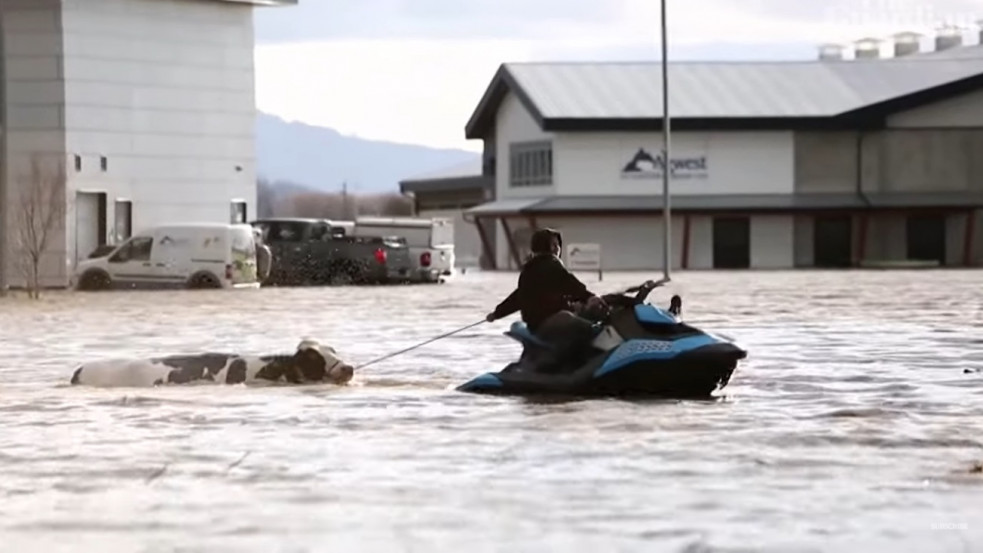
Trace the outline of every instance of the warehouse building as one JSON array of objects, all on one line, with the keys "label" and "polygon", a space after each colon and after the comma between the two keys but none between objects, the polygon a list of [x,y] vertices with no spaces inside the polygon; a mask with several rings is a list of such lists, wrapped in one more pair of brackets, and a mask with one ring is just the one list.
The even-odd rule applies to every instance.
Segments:
[{"label": "warehouse building", "polygon": [[[490,265],[490,259],[481,259],[486,255],[477,226],[463,217],[467,210],[490,201],[494,198],[494,177],[482,175],[481,159],[443,170],[400,181],[400,193],[413,199],[414,213],[420,217],[435,217],[450,219],[454,226],[455,265],[459,267],[486,267]],[[489,219],[480,222],[486,235],[494,232],[496,222]]]},{"label": "warehouse building", "polygon": [[0,7],[2,120],[0,218],[6,232],[0,267],[12,287],[23,283],[19,214],[31,187],[55,185],[65,194],[64,224],[57,224],[42,264],[43,285],[64,287],[75,264],[101,245],[121,241],[140,229],[160,222],[213,222],[246,221],[256,206],[254,126],[255,116],[253,6],[294,5],[298,0],[87,0],[78,3],[61,0],[5,0]]},{"label": "warehouse building", "polygon": [[[938,35],[934,51],[924,54],[903,35],[896,38],[895,56],[880,60],[869,40],[857,44],[854,59],[838,59],[827,50],[820,61],[733,63],[670,63],[672,254],[674,269],[842,267],[911,261],[952,266],[980,265],[983,250],[983,46],[963,46],[957,37]],[[465,218],[476,223],[491,268],[512,269],[521,264],[532,228],[548,226],[562,230],[567,242],[600,243],[604,268],[614,271],[662,268],[662,111],[660,63],[522,63],[501,65],[467,125],[466,137],[484,141],[482,175],[494,181],[494,199],[466,210]]]}]

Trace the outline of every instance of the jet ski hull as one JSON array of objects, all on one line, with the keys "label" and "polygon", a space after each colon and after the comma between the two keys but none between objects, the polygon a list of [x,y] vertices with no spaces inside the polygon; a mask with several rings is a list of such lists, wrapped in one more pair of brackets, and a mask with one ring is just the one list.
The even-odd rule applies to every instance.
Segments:
[{"label": "jet ski hull", "polygon": [[[526,371],[515,362],[500,372],[481,375],[458,387],[459,391],[482,394],[503,395],[635,396],[649,396],[683,398],[703,398],[711,396],[714,391],[727,385],[738,361],[746,357],[746,352],[731,343],[719,341],[706,335],[694,337],[700,345],[684,350],[671,342],[648,340],[629,341],[612,351],[600,354],[573,372],[555,374]],[[653,346],[657,341],[663,346]]]}]

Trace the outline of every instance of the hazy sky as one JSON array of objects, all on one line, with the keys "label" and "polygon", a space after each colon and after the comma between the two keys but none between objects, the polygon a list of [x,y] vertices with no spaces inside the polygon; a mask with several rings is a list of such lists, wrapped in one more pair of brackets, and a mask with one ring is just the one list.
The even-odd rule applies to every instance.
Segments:
[{"label": "hazy sky", "polygon": [[[477,141],[465,141],[463,128],[499,64],[510,61],[659,59],[659,0],[359,0],[355,1],[301,0],[297,7],[256,9],[257,104],[261,110],[286,118],[331,127],[345,133],[374,139],[479,150]],[[802,59],[814,57],[817,43],[850,40],[908,30],[930,32],[940,21],[968,26],[983,18],[982,0],[669,0],[670,59]]]}]

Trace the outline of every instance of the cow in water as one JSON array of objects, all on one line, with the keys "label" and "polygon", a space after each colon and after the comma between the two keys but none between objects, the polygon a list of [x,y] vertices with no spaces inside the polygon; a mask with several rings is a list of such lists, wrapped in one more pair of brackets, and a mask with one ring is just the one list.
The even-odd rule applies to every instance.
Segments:
[{"label": "cow in water", "polygon": [[322,383],[345,384],[353,378],[354,368],[340,359],[333,348],[320,346],[316,341],[304,340],[299,344],[296,352],[291,355],[252,356],[223,353],[207,353],[171,356],[138,360],[106,360],[82,364],[74,371],[70,384],[100,387],[148,387],[166,385],[195,383],[240,384],[260,381],[296,384]]}]

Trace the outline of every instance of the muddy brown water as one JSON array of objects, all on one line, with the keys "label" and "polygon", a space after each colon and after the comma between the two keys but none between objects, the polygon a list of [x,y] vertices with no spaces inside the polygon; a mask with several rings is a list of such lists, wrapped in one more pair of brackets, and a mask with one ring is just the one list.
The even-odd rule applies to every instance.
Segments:
[{"label": "muddy brown water", "polygon": [[[104,390],[66,386],[75,365],[84,360],[222,349],[251,353],[290,352],[303,337],[315,337],[357,364],[476,321],[511,289],[515,274],[470,273],[441,286],[279,289],[192,292],[50,293],[39,302],[0,298],[0,548],[4,551],[510,551],[975,551],[983,549],[983,475],[971,471],[983,458],[983,371],[983,337],[983,271],[916,271],[908,272],[810,272],[678,273],[672,286],[651,295],[661,305],[680,292],[687,322],[728,334],[750,351],[717,402],[598,400],[552,403],[461,394],[452,388],[480,372],[498,369],[518,354],[517,345],[501,335],[509,321],[484,325],[363,370],[350,387],[188,387]],[[648,275],[625,273],[583,278],[595,290],[608,291],[633,284]]]}]

